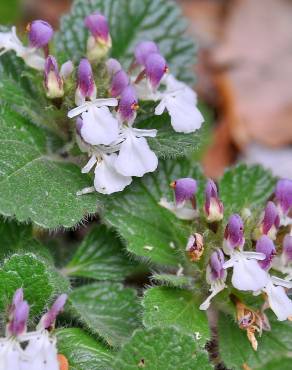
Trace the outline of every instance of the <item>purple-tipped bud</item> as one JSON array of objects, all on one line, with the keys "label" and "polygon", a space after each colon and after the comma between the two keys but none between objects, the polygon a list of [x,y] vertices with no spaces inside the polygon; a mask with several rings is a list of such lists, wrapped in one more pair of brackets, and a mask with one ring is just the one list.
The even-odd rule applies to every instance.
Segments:
[{"label": "purple-tipped bud", "polygon": [[118,61],[119,60],[113,59],[115,58],[111,58],[106,62],[106,66],[108,71],[109,76],[111,77],[115,74],[121,70],[122,70],[122,66],[121,65]]},{"label": "purple-tipped bud", "polygon": [[134,120],[136,116],[136,112],[139,108],[137,96],[135,88],[131,85],[128,85],[122,92],[120,99],[118,108],[118,112],[120,116],[120,118],[124,121],[130,122]]},{"label": "purple-tipped bud", "polygon": [[45,21],[41,20],[36,20],[27,25],[27,29],[29,41],[29,45],[32,47],[38,48],[42,48],[46,46],[49,42],[53,36],[54,31],[51,25]]},{"label": "purple-tipped bud", "polygon": [[22,302],[24,297],[23,288],[20,288],[16,290],[13,297],[12,303],[12,307],[15,307]]},{"label": "purple-tipped bud", "polygon": [[286,179],[282,179],[280,180],[279,180],[276,186],[275,195],[280,208],[284,215],[288,215],[287,214],[292,206],[292,180]]},{"label": "purple-tipped bud", "polygon": [[99,42],[107,44],[110,40],[109,29],[108,23],[106,17],[101,14],[97,12],[94,13],[86,17],[84,21],[85,27],[88,28],[93,37]]},{"label": "purple-tipped bud", "polygon": [[195,233],[189,237],[186,248],[186,251],[188,255],[191,262],[199,261],[204,251],[203,237],[201,234]]},{"label": "purple-tipped bud", "polygon": [[95,98],[96,90],[95,82],[94,81],[93,74],[91,66],[89,62],[86,58],[82,58],[80,62],[78,69],[78,85],[77,89],[79,93],[83,99],[90,98]]},{"label": "purple-tipped bud", "polygon": [[154,89],[158,87],[162,78],[163,78],[164,74],[168,72],[168,68],[165,60],[161,55],[157,53],[153,53],[148,56],[145,63],[145,72],[146,76],[149,80],[151,85]]},{"label": "purple-tipped bud", "polygon": [[63,81],[59,73],[58,65],[56,60],[54,56],[49,55],[46,59],[45,63],[44,76],[44,81],[48,99],[49,98],[58,98],[63,96],[64,94],[63,85]]},{"label": "purple-tipped bud", "polygon": [[174,189],[175,197],[176,204],[179,205],[186,201],[191,201],[195,207],[195,195],[197,191],[197,181],[191,178],[181,178],[171,183],[171,187]]},{"label": "purple-tipped bud", "polygon": [[204,209],[207,217],[207,221],[212,222],[214,222],[222,220],[223,216],[223,209],[224,211],[223,205],[218,196],[217,186],[216,185],[213,180],[209,179],[206,186],[205,191],[205,202]]},{"label": "purple-tipped bud", "polygon": [[258,261],[258,262],[262,269],[267,270],[271,267],[273,257],[275,256],[276,252],[276,250],[273,242],[268,236],[264,235],[257,241],[256,246],[256,252],[265,254],[266,258],[264,260]]},{"label": "purple-tipped bud", "polygon": [[223,265],[225,261],[224,259],[224,255],[221,249],[217,249],[216,251],[212,253],[210,259],[209,263],[210,269],[210,275],[209,277],[211,281],[217,280],[220,279],[224,279],[226,274],[226,270],[223,269]]},{"label": "purple-tipped bud", "polygon": [[49,311],[41,318],[40,323],[39,325],[44,329],[49,329],[53,327],[57,316],[63,309],[67,300],[67,294],[61,294],[56,300]]},{"label": "purple-tipped bud", "polygon": [[125,71],[124,70],[120,70],[113,76],[111,86],[110,93],[112,97],[118,97],[127,86],[129,85],[130,81],[129,77]]},{"label": "purple-tipped bud", "polygon": [[21,335],[21,334],[25,333],[26,329],[26,324],[28,319],[29,311],[29,306],[27,302],[23,300],[23,288],[18,288],[15,293],[12,300],[12,304],[9,311],[9,321],[7,325],[7,331],[8,335],[15,336]]},{"label": "purple-tipped bud", "polygon": [[241,218],[238,214],[235,214],[230,217],[224,233],[224,245],[226,246],[227,250],[226,252],[231,249],[238,248],[242,249],[243,246],[245,241],[244,234],[244,227],[243,222]]},{"label": "purple-tipped bud", "polygon": [[286,234],[283,240],[283,253],[284,257],[287,262],[291,262],[292,260],[292,235]]},{"label": "purple-tipped bud", "polygon": [[74,67],[73,62],[70,60],[66,61],[68,62],[63,63],[61,67],[60,72],[61,77],[65,80],[72,74]]},{"label": "purple-tipped bud", "polygon": [[159,53],[159,51],[158,47],[155,42],[151,41],[142,41],[136,46],[134,54],[135,54],[135,60],[137,64],[145,66],[146,62],[146,60],[150,54],[156,53],[155,54]]},{"label": "purple-tipped bud", "polygon": [[269,237],[273,239],[276,237],[276,233],[280,225],[280,219],[277,208],[273,202],[269,201],[265,209],[264,213],[264,217],[261,226],[262,233],[269,236]]}]

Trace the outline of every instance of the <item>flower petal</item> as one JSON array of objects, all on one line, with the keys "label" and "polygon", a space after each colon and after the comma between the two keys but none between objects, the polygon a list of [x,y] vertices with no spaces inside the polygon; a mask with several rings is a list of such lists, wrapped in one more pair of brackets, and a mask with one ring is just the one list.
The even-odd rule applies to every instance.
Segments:
[{"label": "flower petal", "polygon": [[144,137],[137,138],[133,133],[129,131],[126,139],[121,145],[120,151],[115,165],[118,172],[125,176],[133,176],[142,177],[146,173],[155,171],[158,165],[158,159],[156,155],[149,147],[148,143]]},{"label": "flower petal", "polygon": [[185,220],[194,220],[198,214],[198,213],[195,209],[186,207],[187,206],[180,206],[178,207],[174,202],[170,202],[165,199],[166,198],[161,198],[159,202],[159,205],[165,208],[174,214],[178,219]]},{"label": "flower petal", "polygon": [[95,171],[95,175],[94,184],[96,191],[97,191],[103,194],[110,194],[116,192],[121,191],[127,186],[131,183],[132,179],[131,177],[121,175],[116,171],[115,167],[115,163],[117,159],[117,155],[115,154],[108,155],[110,156],[105,155],[102,161],[96,166]]},{"label": "flower petal", "polygon": [[277,317],[279,321],[283,321],[285,320],[290,316],[292,316],[292,302],[288,297],[286,293],[284,288],[280,286],[274,286],[272,282],[269,282],[265,290],[268,296],[268,301],[271,309],[273,310]]},{"label": "flower petal", "polygon": [[117,139],[119,131],[119,127],[118,122],[113,116],[107,107],[103,107],[99,108],[92,106],[87,110],[89,111],[82,114],[83,124],[81,128],[81,135],[84,141],[92,145],[97,145],[102,144],[107,145]]},{"label": "flower petal", "polygon": [[251,259],[251,260],[244,258],[240,258],[234,261],[233,269],[232,284],[236,289],[244,291],[257,291],[263,289],[267,283],[268,279],[268,275],[258,264],[256,260]]}]

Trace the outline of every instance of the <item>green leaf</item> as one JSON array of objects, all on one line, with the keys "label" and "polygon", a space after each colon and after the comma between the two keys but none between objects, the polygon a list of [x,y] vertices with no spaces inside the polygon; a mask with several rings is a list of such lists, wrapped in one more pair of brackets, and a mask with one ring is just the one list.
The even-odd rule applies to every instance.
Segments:
[{"label": "green leaf", "polygon": [[258,370],[291,370],[291,366],[292,360],[291,356],[289,357],[281,357],[270,361],[263,366],[259,368],[255,368]]},{"label": "green leaf", "polygon": [[219,319],[219,326],[218,330],[220,355],[225,364],[229,368],[240,369],[244,363],[253,369],[266,369],[266,364],[272,361],[276,358],[287,356],[292,347],[292,334],[291,336],[292,323],[287,321],[278,322],[273,312],[269,312],[268,315],[271,326],[271,332],[264,331],[261,337],[257,336],[258,344],[258,350],[254,352],[246,336],[246,332],[238,328],[238,325],[229,317],[222,314]]},{"label": "green leaf", "polygon": [[224,210],[225,216],[228,216],[232,213],[240,212],[244,208],[249,208],[251,209],[262,206],[270,196],[274,190],[276,180],[269,171],[260,166],[248,166],[244,164],[241,164],[226,171],[219,184],[220,190],[220,197],[224,204]]},{"label": "green leaf", "polygon": [[94,283],[96,284],[87,285],[74,289],[70,295],[70,301],[73,307],[78,314],[81,321],[85,323],[90,330],[98,334],[109,344],[114,347],[118,346],[130,336],[135,328],[140,325],[139,320],[140,306],[137,299],[135,290],[128,288],[124,288],[120,283]]},{"label": "green leaf", "polygon": [[134,270],[135,266],[126,256],[123,252],[123,248],[122,244],[116,236],[114,232],[110,230],[103,225],[99,225],[94,227],[91,231],[85,238],[69,263],[64,270],[65,274],[71,276],[77,276],[90,278],[98,280],[122,280]]},{"label": "green leaf", "polygon": [[185,276],[179,276],[171,274],[161,273],[160,274],[156,273],[154,274],[153,274],[151,278],[155,281],[160,283],[162,285],[179,288],[180,288],[193,285],[193,280],[191,277]]},{"label": "green leaf", "polygon": [[101,370],[110,369],[113,359],[113,353],[103,344],[99,342],[79,328],[69,328],[67,329],[62,329],[57,331],[57,336],[58,340],[57,344],[59,353],[64,355],[68,360],[70,370],[90,370],[88,369]]},{"label": "green leaf", "polygon": [[1,298],[0,303],[0,311],[4,311],[10,303],[13,295],[16,289],[23,287],[25,298],[30,305],[30,314],[33,317],[41,313],[44,309],[56,295],[60,293],[60,288],[64,288],[56,283],[56,275],[52,268],[48,267],[47,263],[39,259],[33,253],[27,253],[25,254],[15,254],[4,261],[0,271],[0,294]]},{"label": "green leaf", "polygon": [[18,221],[26,221],[30,219],[36,224],[46,228],[55,228],[60,226],[71,227],[75,225],[86,215],[96,212],[97,206],[97,198],[94,194],[83,197],[77,197],[76,192],[92,183],[91,177],[81,174],[80,168],[73,164],[63,161],[53,154],[48,154],[48,146],[44,131],[34,126],[26,119],[3,105],[0,109],[0,142],[1,146],[0,161],[1,170],[0,177],[0,213],[6,216],[15,216]]},{"label": "green leaf", "polygon": [[174,328],[152,328],[144,330],[137,330],[129,342],[123,346],[114,363],[114,370],[136,370],[143,368],[150,370],[205,370],[213,368],[208,361],[208,357],[206,352],[198,349],[195,341],[192,336],[183,333]]},{"label": "green leaf", "polygon": [[[170,265],[178,265],[181,261],[181,255],[180,247],[185,248],[186,241],[191,232],[191,230],[187,224],[179,220],[167,210],[158,205],[160,198],[165,197],[170,201],[174,198],[169,185],[173,180],[182,177],[193,177],[199,180],[203,179],[200,169],[195,165],[190,166],[189,160],[183,160],[179,162],[167,161],[161,163],[156,173],[147,175],[140,179],[136,179],[129,188],[122,193],[116,194],[111,196],[104,205],[103,221],[116,228],[122,238],[126,241],[128,250],[136,255],[145,257],[151,261],[159,264]],[[199,186],[201,190],[204,182],[200,181]],[[202,200],[199,196],[199,204]]]},{"label": "green leaf", "polygon": [[143,322],[146,327],[159,326],[164,327],[171,326],[175,326],[185,333],[194,334],[201,344],[205,344],[210,337],[209,328],[206,312],[199,310],[200,303],[192,291],[167,287],[155,287],[150,289],[146,290],[143,301],[144,311]]},{"label": "green leaf", "polygon": [[119,59],[124,65],[125,70],[129,66],[133,57],[134,48],[137,43],[144,40],[152,40],[158,43],[161,52],[165,57],[169,64],[171,72],[181,79],[188,81],[193,78],[190,69],[194,62],[194,52],[193,41],[188,37],[184,36],[187,24],[182,18],[180,9],[173,1],[157,0],[93,0],[89,1],[75,0],[71,13],[61,18],[60,31],[56,36],[56,48],[61,54],[65,54],[67,59],[69,58],[78,61],[81,57],[85,55],[88,32],[84,26],[84,17],[93,12],[98,11],[105,15],[108,19],[113,43],[113,48],[111,53],[112,57]]}]

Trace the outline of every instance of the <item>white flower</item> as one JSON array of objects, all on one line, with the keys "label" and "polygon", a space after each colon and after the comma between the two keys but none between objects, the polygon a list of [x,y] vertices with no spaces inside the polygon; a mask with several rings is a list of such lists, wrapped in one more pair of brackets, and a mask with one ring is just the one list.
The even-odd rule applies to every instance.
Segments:
[{"label": "white flower", "polygon": [[28,340],[28,344],[25,350],[25,357],[22,358],[20,370],[59,370],[59,364],[57,355],[56,340],[55,336],[51,336],[47,330],[41,330],[32,332],[22,336],[21,339],[23,341]]},{"label": "white flower", "polygon": [[292,288],[292,283],[282,279],[272,276],[270,276],[266,286],[263,290],[268,296],[268,302],[270,307],[276,315],[279,321],[283,321],[287,319],[292,316],[292,301],[288,297],[286,293],[284,288]]},{"label": "white flower", "polygon": [[177,80],[172,75],[168,75],[165,81],[166,85],[166,91],[161,93],[158,99],[161,101],[155,110],[155,115],[161,115],[166,108],[171,118],[171,123],[175,131],[178,132],[188,133],[193,132],[200,128],[204,120],[203,116],[196,106],[197,102],[196,94],[185,84]]},{"label": "white flower", "polygon": [[94,187],[86,188],[78,192],[77,195],[85,194],[96,190],[98,192],[104,194],[111,194],[116,192],[121,191],[132,182],[132,178],[128,176],[124,176],[117,172],[115,168],[115,163],[117,159],[117,155],[113,153],[114,154],[101,154],[93,155],[90,159],[86,166],[82,169],[82,173],[87,173],[96,165],[95,171]]},{"label": "white flower", "polygon": [[17,339],[11,338],[1,338],[0,341],[0,370],[23,370],[20,366],[20,358],[23,354],[23,351]]},{"label": "white flower", "polygon": [[161,198],[159,202],[159,205],[165,208],[174,214],[178,219],[185,220],[194,220],[194,219],[198,214],[197,210],[193,208],[190,202],[186,202],[180,203],[178,204],[174,202],[170,202],[165,198]]},{"label": "white flower", "polygon": [[15,51],[16,55],[22,58],[27,65],[35,69],[40,70],[44,70],[45,62],[45,58],[40,54],[38,49],[30,47],[25,47],[22,43],[17,36],[15,27],[12,27],[12,30],[8,32],[0,32],[0,55],[1,55],[11,50]]},{"label": "white flower", "polygon": [[262,253],[237,251],[233,251],[231,257],[228,261],[224,263],[223,268],[226,269],[233,266],[232,284],[236,289],[244,291],[257,291],[261,290],[266,286],[268,279],[268,273],[261,268],[256,260],[264,260],[266,256]]},{"label": "white flower", "polygon": [[82,126],[80,130],[81,135],[85,142],[92,145],[108,145],[115,141],[118,137],[119,133],[119,124],[116,118],[112,114],[109,110],[108,106],[117,106],[117,99],[96,99],[91,102],[86,102],[80,106],[75,108],[68,112],[68,117],[71,118],[81,115],[83,122]]},{"label": "white flower", "polygon": [[155,137],[157,132],[156,130],[144,130],[136,129],[131,127],[127,127],[122,130],[121,137],[124,137],[124,141],[120,144],[120,150],[117,159],[115,163],[115,167],[118,172],[124,176],[133,176],[142,177],[146,173],[155,171],[158,165],[158,159],[156,155],[150,148],[144,136]]}]

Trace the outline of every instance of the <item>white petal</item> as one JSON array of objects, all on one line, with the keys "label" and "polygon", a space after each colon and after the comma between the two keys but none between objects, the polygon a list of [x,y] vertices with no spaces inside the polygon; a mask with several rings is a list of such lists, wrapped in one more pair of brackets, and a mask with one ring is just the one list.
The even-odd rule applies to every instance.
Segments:
[{"label": "white petal", "polygon": [[227,286],[221,281],[219,281],[212,286],[211,287],[211,293],[207,298],[199,307],[200,310],[206,310],[209,308],[211,301],[211,299],[224,289]]},{"label": "white petal", "polygon": [[155,129],[143,129],[131,128],[132,131],[136,137],[156,137],[157,133],[157,130]]},{"label": "white petal", "polygon": [[232,258],[231,258],[225,262],[222,267],[224,268],[222,269],[226,269],[234,266],[235,260]]},{"label": "white petal", "polygon": [[82,168],[81,172],[83,173],[87,173],[90,172],[90,171],[95,164],[96,164],[97,160],[95,155],[93,155],[89,160],[86,165]]},{"label": "white petal", "polygon": [[174,214],[178,219],[187,220],[194,220],[198,214],[196,210],[192,208],[190,208],[186,206],[181,207],[177,207],[174,202],[168,202],[165,198],[161,198],[159,202],[159,205],[165,208]]},{"label": "white petal", "polygon": [[67,114],[68,118],[72,118],[77,116],[87,111],[92,104],[90,103],[92,102],[85,102],[85,103],[81,105],[81,100],[84,101],[84,98],[80,95],[79,97],[78,92],[79,91],[77,88],[75,98],[76,101],[76,95],[78,95],[77,99],[79,104],[78,105],[78,106],[70,110]]},{"label": "white petal", "polygon": [[275,286],[270,282],[269,282],[265,290],[268,296],[268,301],[271,309],[273,310],[277,317],[279,321],[281,321],[285,320],[290,316],[292,316],[292,302],[288,297],[286,293],[284,288],[280,286]]},{"label": "white petal", "polygon": [[241,255],[244,257],[250,259],[260,260],[264,260],[266,257],[264,253],[257,252],[245,251],[247,252],[243,251],[242,250]]},{"label": "white petal", "polygon": [[175,131],[178,132],[188,133],[193,132],[200,128],[204,120],[204,119],[201,113],[198,109],[195,104],[191,104],[187,98],[186,100],[182,94],[177,96],[169,96],[165,97],[165,104],[171,118],[171,123]]},{"label": "white petal", "polygon": [[21,56],[26,64],[30,67],[41,71],[44,70],[45,64],[45,58],[39,54],[36,50],[28,48],[25,48],[23,52],[20,55],[18,52],[18,56]]},{"label": "white petal", "polygon": [[158,159],[156,155],[149,147],[148,143],[144,137],[138,138],[134,136],[134,134],[129,131],[126,139],[121,145],[120,151],[115,165],[118,172],[125,176],[133,176],[142,177],[146,173],[155,171],[158,165]]},{"label": "white petal", "polygon": [[110,194],[116,192],[121,191],[127,186],[131,183],[132,179],[131,177],[124,176],[118,173],[115,168],[115,164],[117,157],[116,153],[109,156],[105,155],[103,160],[96,166],[95,173],[94,185],[96,190],[97,191],[103,194]]},{"label": "white petal", "polygon": [[105,98],[103,99],[96,99],[92,101],[92,104],[97,107],[101,107],[106,106],[114,107],[118,105],[118,100],[115,98]]},{"label": "white petal", "polygon": [[72,73],[74,68],[74,66],[71,60],[66,61],[68,62],[63,63],[60,69],[60,75],[63,79],[67,79]]},{"label": "white petal", "polygon": [[80,131],[82,137],[84,141],[92,145],[97,145],[102,144],[107,145],[109,144],[118,138],[119,131],[119,127],[118,122],[113,116],[107,107],[103,107],[99,108],[92,106],[86,112],[82,113],[83,124]]},{"label": "white petal", "polygon": [[234,262],[232,280],[232,284],[236,289],[244,291],[257,291],[263,289],[267,283],[268,279],[268,275],[259,265],[256,260],[252,259],[250,260],[245,258],[241,258]]},{"label": "white petal", "polygon": [[155,115],[162,115],[166,107],[166,105],[164,99],[162,99],[160,103],[156,106],[155,111]]},{"label": "white petal", "polygon": [[169,74],[166,79],[167,93],[171,93],[177,95],[179,94],[184,96],[185,99],[191,104],[197,104],[197,95],[189,86],[182,82],[176,79],[173,75]]},{"label": "white petal", "polygon": [[273,284],[282,286],[283,287],[290,289],[292,289],[292,281],[288,281],[277,277],[275,276],[271,276],[271,280],[273,283]]}]

